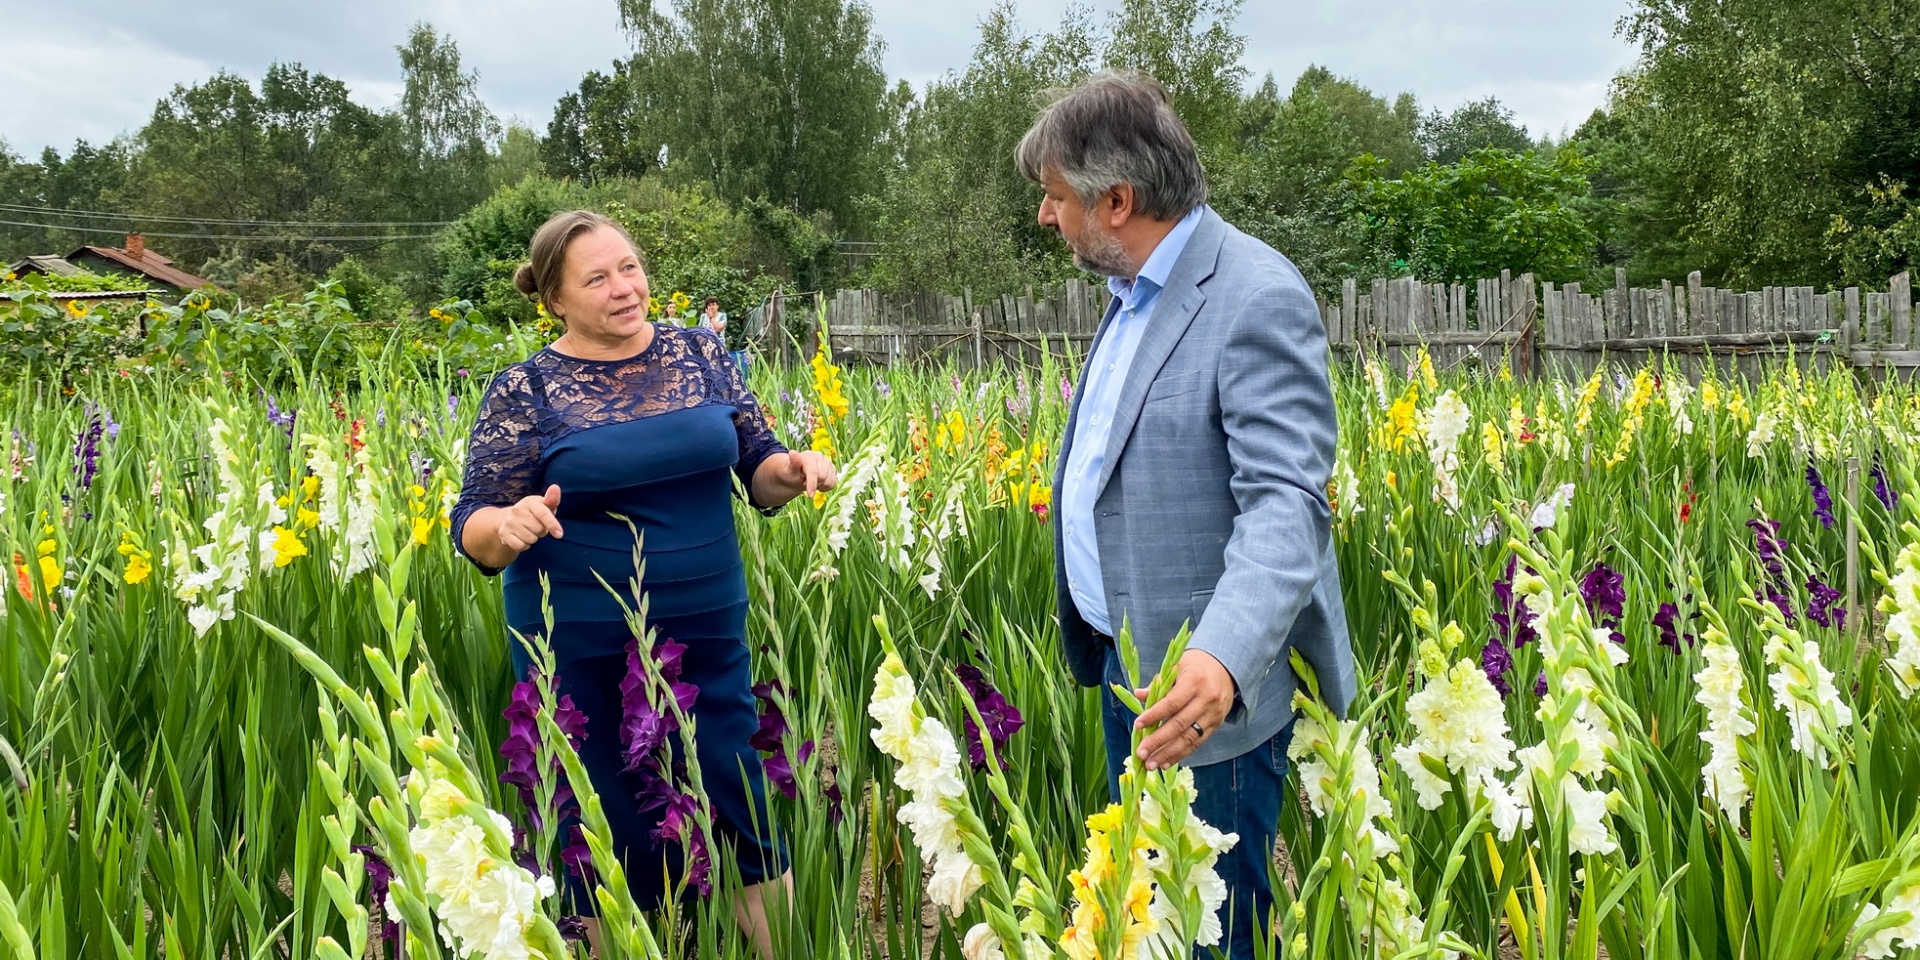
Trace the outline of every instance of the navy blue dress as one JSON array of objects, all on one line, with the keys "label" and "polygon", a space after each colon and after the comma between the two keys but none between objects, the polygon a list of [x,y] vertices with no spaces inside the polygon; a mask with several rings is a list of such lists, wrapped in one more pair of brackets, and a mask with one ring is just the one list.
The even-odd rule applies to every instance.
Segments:
[{"label": "navy blue dress", "polygon": [[[651,839],[659,814],[639,810],[640,774],[622,771],[620,682],[626,673],[625,650],[633,638],[618,601],[596,577],[603,578],[632,606],[634,530],[642,535],[649,627],[686,646],[681,679],[701,689],[692,711],[701,776],[712,805],[717,857],[731,845],[743,885],[774,878],[785,871],[785,852],[771,836],[760,756],[748,743],[758,726],[745,633],[748,594],[732,509],[735,475],[750,489],[753,472],[768,456],[785,452],[720,339],[706,330],[655,325],[652,343],[631,359],[587,361],[546,349],[504,371],[490,384],[472,433],[464,487],[450,521],[457,548],[467,519],[482,506],[507,506],[558,483],[564,538],[543,538],[504,569],[505,620],[528,636],[544,630],[540,576],[548,577],[560,691],[588,716],[581,756],[606,812],[636,896],[643,906],[659,904],[681,870],[679,846]],[[525,677],[530,660],[516,641],[512,644],[516,677]],[[575,896],[576,909],[590,909],[591,897]]]}]

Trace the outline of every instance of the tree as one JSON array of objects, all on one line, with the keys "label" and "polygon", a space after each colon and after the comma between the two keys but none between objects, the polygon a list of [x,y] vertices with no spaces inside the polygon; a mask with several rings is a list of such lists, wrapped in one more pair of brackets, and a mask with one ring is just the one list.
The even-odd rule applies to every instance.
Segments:
[{"label": "tree", "polygon": [[1920,108],[1914,106],[1920,79],[1913,54],[1913,24],[1920,23],[1920,0],[1837,0],[1807,4],[1789,0],[1641,0],[1624,24],[1626,35],[1642,49],[1635,69],[1617,81],[1608,105],[1610,143],[1594,151],[1620,180],[1627,210],[1620,233],[1635,278],[1675,277],[1697,267],[1713,282],[1728,285],[1813,282],[1838,277],[1845,239],[1831,233],[1838,217],[1857,224],[1872,218],[1883,182],[1912,184]]},{"label": "tree", "polygon": [[1020,176],[1013,159],[1015,147],[1034,120],[1046,90],[1076,83],[1091,73],[1098,41],[1086,12],[1071,10],[1055,32],[1039,36],[1021,30],[1012,0],[1002,0],[981,22],[980,35],[965,71],[930,84],[920,102],[908,109],[899,134],[901,163],[872,207],[873,236],[884,244],[881,254],[867,265],[865,280],[890,289],[972,290],[983,295],[1014,290],[1040,279],[1065,275],[1071,266],[1056,235],[1036,224],[1039,190]]},{"label": "tree", "polygon": [[[649,0],[621,0],[622,19],[635,43],[635,55],[621,66],[625,88],[615,102],[637,121],[657,129],[669,165],[691,180],[710,184],[729,202],[760,196],[806,215],[822,209],[844,224],[855,216],[857,199],[877,190],[882,170],[879,149],[888,121],[884,108],[888,88],[868,7],[852,0],[673,0],[671,13],[657,12]],[[566,127],[593,133],[592,98],[584,97],[569,109],[586,113],[585,124],[569,119]],[[595,137],[582,136],[590,158]]]},{"label": "tree", "polygon": [[1233,146],[1247,71],[1241,61],[1247,39],[1233,30],[1242,0],[1126,0],[1114,16],[1104,58],[1107,67],[1136,69],[1158,80],[1168,91],[1175,108],[1205,157],[1217,156]]},{"label": "tree", "polygon": [[1316,65],[1304,70],[1288,98],[1298,104],[1311,97],[1325,105],[1332,122],[1331,136],[1340,137],[1352,156],[1370,154],[1386,161],[1385,175],[1397,176],[1417,168],[1426,158],[1417,138],[1419,119],[1417,102],[1411,93],[1402,93],[1391,103],[1353,80],[1336,76],[1326,67]]},{"label": "tree", "polygon": [[411,220],[449,219],[488,195],[490,149],[501,133],[501,125],[478,95],[478,73],[463,70],[459,52],[453,38],[440,35],[423,21],[412,28],[405,44],[396,47],[402,65],[404,84],[398,110],[411,173],[406,191]]},{"label": "tree", "polygon": [[1563,151],[1552,157],[1485,148],[1449,165],[1435,163],[1395,181],[1379,177],[1377,160],[1359,164],[1351,175],[1354,207],[1377,242],[1420,279],[1462,283],[1499,274],[1502,269],[1533,273],[1546,280],[1570,280],[1586,269],[1596,238],[1576,202],[1587,193],[1583,159],[1577,151]]},{"label": "tree", "polygon": [[1449,114],[1442,114],[1437,108],[1420,122],[1419,139],[1428,159],[1443,164],[1451,164],[1480,149],[1495,148],[1524,153],[1533,143],[1525,128],[1513,122],[1513,112],[1492,96],[1481,100],[1466,103]]}]

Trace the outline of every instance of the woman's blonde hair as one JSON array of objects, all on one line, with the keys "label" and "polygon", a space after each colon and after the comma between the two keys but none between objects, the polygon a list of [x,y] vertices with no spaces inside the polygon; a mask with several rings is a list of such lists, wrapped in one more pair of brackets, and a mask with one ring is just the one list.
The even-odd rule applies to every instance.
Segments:
[{"label": "woman's blonde hair", "polygon": [[554,314],[551,294],[559,288],[564,268],[566,251],[573,240],[584,234],[603,227],[614,229],[632,245],[631,237],[617,221],[597,212],[581,209],[559,213],[547,220],[534,234],[529,245],[529,259],[516,270],[513,280],[517,290],[542,304],[549,314]]}]

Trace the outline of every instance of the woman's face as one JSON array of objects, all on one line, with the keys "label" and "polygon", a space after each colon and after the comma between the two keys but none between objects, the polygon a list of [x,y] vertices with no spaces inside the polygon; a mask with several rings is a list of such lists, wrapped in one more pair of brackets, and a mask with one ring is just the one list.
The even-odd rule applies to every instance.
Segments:
[{"label": "woman's face", "polygon": [[575,237],[566,250],[560,288],[549,301],[554,313],[566,322],[569,333],[593,342],[618,343],[639,335],[645,330],[649,292],[647,277],[629,243],[617,230],[603,226]]}]

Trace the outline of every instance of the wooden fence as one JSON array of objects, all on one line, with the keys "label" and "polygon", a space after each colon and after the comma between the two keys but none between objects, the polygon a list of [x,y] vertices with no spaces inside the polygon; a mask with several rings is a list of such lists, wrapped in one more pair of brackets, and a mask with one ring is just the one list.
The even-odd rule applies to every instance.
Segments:
[{"label": "wooden fence", "polygon": [[[1894,276],[1883,293],[1852,287],[1822,292],[1810,287],[1771,287],[1750,293],[1705,287],[1697,271],[1683,283],[1630,289],[1621,270],[1614,285],[1589,293],[1576,283],[1557,284],[1509,274],[1468,284],[1423,283],[1411,278],[1346,281],[1338,299],[1319,303],[1330,344],[1337,356],[1363,354],[1403,367],[1423,344],[1439,366],[1509,364],[1515,375],[1585,375],[1607,360],[1637,365],[1655,354],[1676,357],[1695,369],[1709,364],[1753,374],[1787,356],[1816,371],[1838,364],[1875,371],[1920,369],[1920,342],[1916,342],[1914,295],[1909,274]],[[842,360],[895,364],[952,360],[963,366],[1037,362],[1043,348],[1055,355],[1085,353],[1110,298],[1104,285],[1073,279],[1058,287],[987,299],[937,294],[893,296],[869,290],[842,290],[825,302],[834,355]],[[761,328],[772,332],[800,304],[795,298],[774,298]],[[810,342],[781,344],[790,355],[811,353]],[[804,305],[809,319],[819,304],[810,294]]]}]

